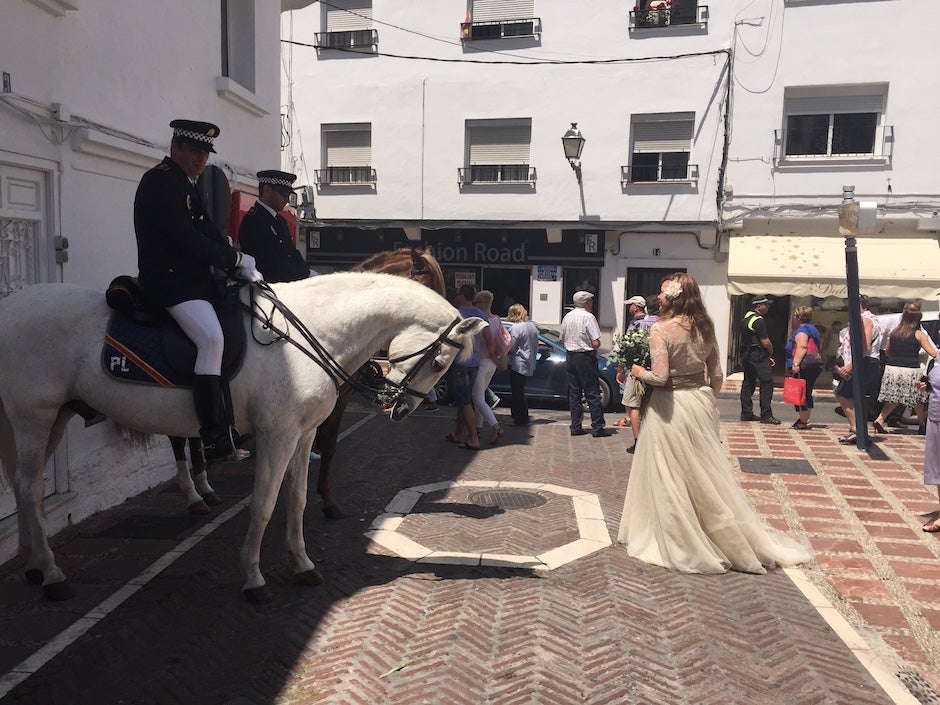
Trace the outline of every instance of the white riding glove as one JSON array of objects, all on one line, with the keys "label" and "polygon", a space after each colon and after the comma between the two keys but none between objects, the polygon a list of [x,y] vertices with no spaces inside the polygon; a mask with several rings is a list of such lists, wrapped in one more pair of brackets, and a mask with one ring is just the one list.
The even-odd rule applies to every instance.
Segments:
[{"label": "white riding glove", "polygon": [[244,264],[236,269],[236,274],[238,278],[249,282],[255,283],[263,281],[263,275],[255,268],[253,264],[250,266],[245,266]]},{"label": "white riding glove", "polygon": [[247,253],[241,252],[240,254],[240,258],[237,262],[237,269],[243,269],[241,268],[252,269],[256,269],[256,261],[254,257]]}]

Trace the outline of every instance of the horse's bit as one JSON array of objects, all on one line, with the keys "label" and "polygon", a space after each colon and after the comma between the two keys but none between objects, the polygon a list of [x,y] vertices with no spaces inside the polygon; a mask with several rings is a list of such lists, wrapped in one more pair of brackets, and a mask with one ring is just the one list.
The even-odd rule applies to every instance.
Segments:
[{"label": "horse's bit", "polygon": [[[308,329],[276,295],[266,282],[249,284],[251,304],[245,307],[252,317],[277,336],[274,340],[264,344],[270,344],[282,339],[298,348],[326,372],[331,377],[338,389],[342,384],[348,384],[365,397],[383,408],[393,407],[406,393],[426,400],[428,395],[413,389],[409,386],[426,363],[436,356],[444,344],[462,350],[463,345],[449,338],[449,334],[463,319],[458,317],[432,342],[420,350],[387,360],[392,365],[421,355],[419,360],[398,383],[386,378],[377,364],[371,360],[356,373],[350,374],[337,362]],[[256,293],[265,299],[295,327],[311,349],[308,349],[291,336],[289,332],[279,330],[274,323],[271,313],[262,312],[255,298]]]}]

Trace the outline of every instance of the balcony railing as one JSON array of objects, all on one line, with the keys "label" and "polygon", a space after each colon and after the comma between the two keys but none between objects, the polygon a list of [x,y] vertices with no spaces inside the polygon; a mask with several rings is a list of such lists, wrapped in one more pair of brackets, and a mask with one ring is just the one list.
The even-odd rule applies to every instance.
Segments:
[{"label": "balcony railing", "polygon": [[706,25],[708,20],[708,5],[679,5],[673,7],[654,9],[639,9],[630,11],[630,28],[656,28],[670,26],[699,24]]},{"label": "balcony railing", "polygon": [[536,179],[536,169],[526,164],[511,164],[509,165],[472,165],[468,167],[458,169],[458,177],[460,185],[476,184],[534,183]]},{"label": "balcony railing", "polygon": [[461,40],[477,40],[500,39],[519,37],[538,37],[541,33],[541,25],[540,18],[523,18],[494,21],[461,23]]},{"label": "balcony railing", "polygon": [[321,49],[369,48],[377,45],[378,41],[377,29],[363,29],[361,30],[339,31],[316,33],[315,37],[317,46]]},{"label": "balcony railing", "polygon": [[661,165],[626,165],[621,167],[621,184],[652,183],[680,183],[696,181],[698,177],[698,166],[694,164],[689,164],[681,166],[665,166]]},{"label": "balcony railing", "polygon": [[317,185],[351,185],[376,184],[376,170],[370,167],[358,166],[331,166],[324,169],[315,170]]},{"label": "balcony railing", "polygon": [[820,131],[816,134],[810,134],[807,130],[794,131],[783,129],[775,130],[774,162],[828,161],[887,160],[892,159],[894,141],[893,126],[876,126],[872,129],[861,128]]}]

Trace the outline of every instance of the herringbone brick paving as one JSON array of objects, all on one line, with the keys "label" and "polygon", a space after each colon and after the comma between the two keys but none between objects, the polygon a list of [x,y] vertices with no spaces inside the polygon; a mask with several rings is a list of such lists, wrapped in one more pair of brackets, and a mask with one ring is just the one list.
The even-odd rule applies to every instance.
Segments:
[{"label": "herringbone brick paving", "polygon": [[[349,518],[335,523],[322,520],[315,498],[308,509],[307,546],[327,582],[315,589],[293,586],[283,559],[283,519],[278,514],[269,528],[261,563],[277,599],[260,609],[241,601],[237,554],[248,521],[245,511],[217,530],[3,699],[1,703],[232,703],[261,705],[278,703],[887,703],[891,701],[785,574],[704,576],[679,575],[632,560],[616,545],[549,572],[411,563],[371,544],[362,534],[401,488],[445,480],[538,481],[597,493],[610,533],[616,535],[629,468],[627,432],[605,439],[568,436],[565,412],[540,411],[530,430],[509,427],[503,444],[474,454],[442,441],[452,416],[446,411],[395,425],[378,416],[341,445],[337,493]],[[917,515],[936,501],[919,483],[924,439],[910,434],[882,439],[872,460],[835,445],[836,427],[804,432],[725,422],[726,445],[732,456],[807,457],[818,476],[738,475],[755,503],[773,524],[809,538],[818,556],[806,573],[848,620],[889,660],[936,683],[940,605],[935,596],[940,543],[921,531]],[[0,672],[11,668],[198,525],[184,516],[176,489],[166,487],[94,518],[58,537],[58,553],[79,594],[69,603],[49,604],[21,580],[21,560],[0,568]],[[426,494],[403,523],[403,530],[436,549],[527,553],[577,536],[573,514],[550,500],[536,509],[488,511],[467,503],[467,488]],[[249,464],[232,464],[217,471],[212,479],[228,507],[250,490]],[[154,517],[152,538],[122,538],[115,526],[139,516]],[[188,519],[162,525],[163,518]]]}]

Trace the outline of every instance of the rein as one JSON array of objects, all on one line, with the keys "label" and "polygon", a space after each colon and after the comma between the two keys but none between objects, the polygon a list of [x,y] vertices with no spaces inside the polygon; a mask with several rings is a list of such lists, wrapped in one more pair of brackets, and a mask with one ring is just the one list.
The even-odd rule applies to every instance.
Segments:
[{"label": "rein", "polygon": [[[277,296],[266,282],[248,284],[250,304],[243,306],[253,319],[257,320],[264,328],[272,331],[277,337],[269,342],[260,341],[252,334],[253,339],[260,345],[269,345],[281,339],[293,345],[320,367],[332,378],[337,389],[345,383],[374,403],[385,408],[395,404],[407,393],[426,400],[427,394],[412,390],[409,386],[423,366],[434,357],[444,344],[462,350],[463,345],[449,338],[449,334],[462,320],[459,316],[433,341],[422,349],[388,360],[391,365],[419,356],[419,361],[411,368],[400,382],[394,382],[386,378],[377,364],[371,360],[359,370],[359,374],[347,372],[305,325]],[[288,323],[288,329],[292,323],[302,339],[309,345],[310,350],[292,337],[289,331],[281,331],[273,321],[274,310],[282,314]],[[271,311],[265,312],[255,297],[259,297],[271,303]]]}]

